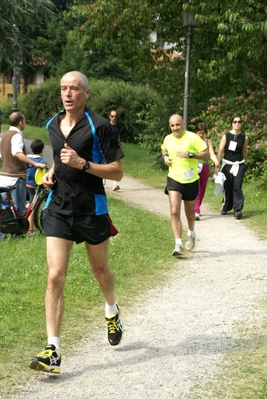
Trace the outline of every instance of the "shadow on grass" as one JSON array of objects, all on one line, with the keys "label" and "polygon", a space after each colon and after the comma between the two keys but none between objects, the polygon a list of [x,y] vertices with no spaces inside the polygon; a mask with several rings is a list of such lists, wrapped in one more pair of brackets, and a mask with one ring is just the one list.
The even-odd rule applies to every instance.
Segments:
[{"label": "shadow on grass", "polygon": [[244,212],[243,219],[247,219],[261,215],[265,215],[266,214],[266,210],[262,209],[253,209],[255,210],[250,210],[248,211],[244,210]]}]

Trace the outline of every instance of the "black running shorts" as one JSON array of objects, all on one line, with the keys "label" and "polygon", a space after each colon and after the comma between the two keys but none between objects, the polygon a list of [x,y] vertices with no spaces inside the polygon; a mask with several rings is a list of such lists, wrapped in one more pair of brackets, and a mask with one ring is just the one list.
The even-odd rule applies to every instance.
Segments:
[{"label": "black running shorts", "polygon": [[181,193],[182,195],[182,200],[187,201],[193,201],[197,198],[199,188],[198,187],[198,180],[195,181],[191,183],[185,183],[187,184],[180,183],[174,180],[169,177],[167,177],[167,184],[165,190],[165,194],[169,195],[168,194],[168,191],[177,191]]},{"label": "black running shorts", "polygon": [[45,209],[43,212],[43,227],[46,236],[52,237],[56,237],[76,242],[77,244],[85,241],[92,245],[100,244],[111,236],[115,236],[118,232],[111,222],[109,215],[91,216],[86,215],[84,216],[69,216],[56,213]]}]

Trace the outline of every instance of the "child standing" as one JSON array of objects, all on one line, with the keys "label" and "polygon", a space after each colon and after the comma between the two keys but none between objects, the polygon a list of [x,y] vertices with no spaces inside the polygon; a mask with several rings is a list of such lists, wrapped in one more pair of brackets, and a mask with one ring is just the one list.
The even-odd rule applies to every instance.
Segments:
[{"label": "child standing", "polygon": [[[30,164],[29,164],[26,171],[27,175],[26,185],[29,198],[29,203],[31,203],[34,197],[37,187],[37,185],[35,181],[35,173],[37,168]],[[31,145],[32,154],[28,155],[28,157],[32,159],[37,163],[46,163],[42,156],[43,156],[44,148],[44,144],[42,140],[37,139],[32,142]],[[32,212],[28,219],[29,223],[29,226],[28,235],[33,235],[34,233],[33,218],[33,214]]]}]

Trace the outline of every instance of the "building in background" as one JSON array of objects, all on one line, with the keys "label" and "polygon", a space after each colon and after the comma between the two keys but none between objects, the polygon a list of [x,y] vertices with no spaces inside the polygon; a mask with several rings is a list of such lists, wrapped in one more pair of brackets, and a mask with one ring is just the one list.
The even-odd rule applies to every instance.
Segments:
[{"label": "building in background", "polygon": [[[21,74],[17,76],[19,76],[18,89],[18,93],[23,93],[39,86],[44,82],[44,75],[41,68],[38,70],[33,70],[32,74],[27,78],[27,83]],[[11,73],[5,73],[7,74],[0,73],[0,109],[2,104],[8,100],[13,98],[13,81],[14,83],[13,75],[13,71],[9,72]]]}]

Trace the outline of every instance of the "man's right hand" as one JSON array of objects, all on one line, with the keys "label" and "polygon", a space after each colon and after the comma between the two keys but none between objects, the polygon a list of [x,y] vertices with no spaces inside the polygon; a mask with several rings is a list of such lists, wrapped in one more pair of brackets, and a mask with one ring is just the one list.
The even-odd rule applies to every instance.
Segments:
[{"label": "man's right hand", "polygon": [[169,156],[165,156],[164,159],[164,164],[165,162],[166,166],[170,166],[172,163],[173,159],[168,157]]},{"label": "man's right hand", "polygon": [[38,168],[43,169],[47,168],[47,165],[43,163],[36,163],[35,161],[34,166],[34,167]]},{"label": "man's right hand", "polygon": [[55,182],[54,177],[54,172],[55,171],[51,170],[49,172],[44,175],[42,181],[43,181],[43,185],[47,188],[51,189],[53,186]]}]

